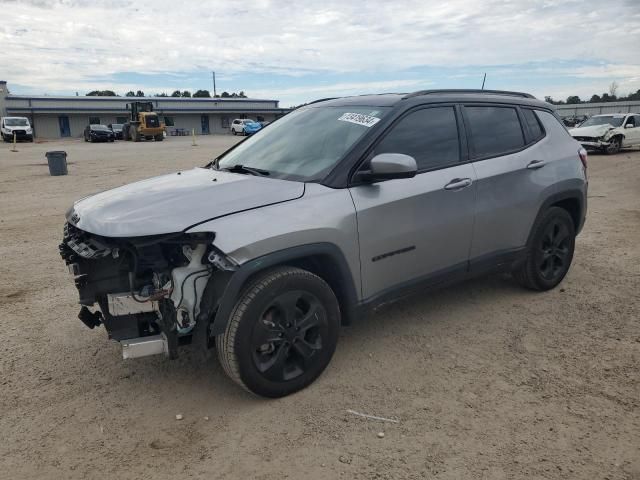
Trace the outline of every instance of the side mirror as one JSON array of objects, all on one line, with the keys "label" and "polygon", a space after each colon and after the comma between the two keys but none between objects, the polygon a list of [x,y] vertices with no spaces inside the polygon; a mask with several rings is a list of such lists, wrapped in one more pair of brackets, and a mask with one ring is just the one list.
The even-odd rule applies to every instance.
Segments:
[{"label": "side mirror", "polygon": [[377,155],[370,160],[369,165],[369,170],[363,170],[358,172],[355,177],[356,181],[369,182],[374,182],[384,180],[408,178],[414,177],[417,172],[417,165],[415,159],[409,155],[393,153],[383,153]]},{"label": "side mirror", "polygon": [[624,128],[626,129],[629,128],[633,128],[636,126],[630,123],[626,123],[628,124],[625,124]]}]

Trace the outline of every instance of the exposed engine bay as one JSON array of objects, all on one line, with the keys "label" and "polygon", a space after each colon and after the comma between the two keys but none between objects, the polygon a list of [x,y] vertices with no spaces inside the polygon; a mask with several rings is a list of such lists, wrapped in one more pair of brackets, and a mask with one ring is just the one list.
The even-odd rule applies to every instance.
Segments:
[{"label": "exposed engine bay", "polygon": [[126,238],[107,238],[83,231],[70,223],[65,223],[63,241],[58,248],[75,280],[81,306],[79,317],[90,329],[104,324],[110,338],[122,343],[124,359],[164,353],[171,358],[177,358],[179,345],[196,343],[204,350],[210,348],[212,340],[209,333],[209,326],[215,313],[220,292],[237,266],[212,244],[216,234],[210,233],[186,234],[182,233]]}]

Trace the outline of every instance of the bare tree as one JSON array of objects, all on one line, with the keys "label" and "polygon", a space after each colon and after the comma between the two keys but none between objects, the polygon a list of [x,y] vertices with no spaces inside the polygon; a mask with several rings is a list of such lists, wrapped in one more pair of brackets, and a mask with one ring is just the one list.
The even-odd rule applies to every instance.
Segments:
[{"label": "bare tree", "polygon": [[612,97],[616,97],[616,96],[618,89],[619,86],[616,81],[613,81],[609,86],[609,92]]}]

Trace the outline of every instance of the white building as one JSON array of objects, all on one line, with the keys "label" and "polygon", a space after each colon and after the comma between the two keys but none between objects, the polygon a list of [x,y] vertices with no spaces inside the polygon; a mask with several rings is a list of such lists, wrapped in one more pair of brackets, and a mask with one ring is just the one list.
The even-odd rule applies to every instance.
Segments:
[{"label": "white building", "polygon": [[102,124],[123,123],[129,118],[126,104],[135,101],[151,101],[161,120],[166,124],[169,133],[174,129],[194,130],[197,135],[228,133],[231,121],[236,118],[250,118],[256,120],[272,121],[287,113],[289,109],[279,108],[279,101],[247,98],[235,98],[129,97],[61,96],[26,96],[9,94],[6,81],[0,81],[0,116],[17,116],[28,117],[34,129],[35,136],[41,138],[81,137],[86,124]]}]

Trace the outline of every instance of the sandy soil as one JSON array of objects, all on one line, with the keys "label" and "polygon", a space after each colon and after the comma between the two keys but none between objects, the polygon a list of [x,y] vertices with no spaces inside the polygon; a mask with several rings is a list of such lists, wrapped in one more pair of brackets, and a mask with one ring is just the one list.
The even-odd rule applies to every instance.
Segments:
[{"label": "sandy soil", "polygon": [[[342,331],[337,353],[325,374],[309,389],[284,399],[272,401],[251,397],[228,380],[215,359],[203,362],[189,352],[173,363],[159,356],[123,362],[118,344],[109,342],[103,329],[89,330],[77,320],[77,294],[57,251],[66,209],[78,197],[146,177],[202,164],[235,140],[231,136],[200,138],[195,148],[189,138],[171,138],[162,143],[85,144],[77,141],[19,145],[18,154],[0,146],[0,476],[9,479],[54,478],[107,478],[130,479],[220,478],[492,479],[537,478],[618,480],[640,478],[640,152],[590,157],[590,200],[588,222],[577,243],[574,265],[560,288],[540,295],[516,287],[505,275],[472,281],[427,296],[402,301]],[[66,149],[70,164],[67,177],[49,177],[43,152]],[[347,413],[347,409],[400,420],[396,423],[369,420]]]}]

